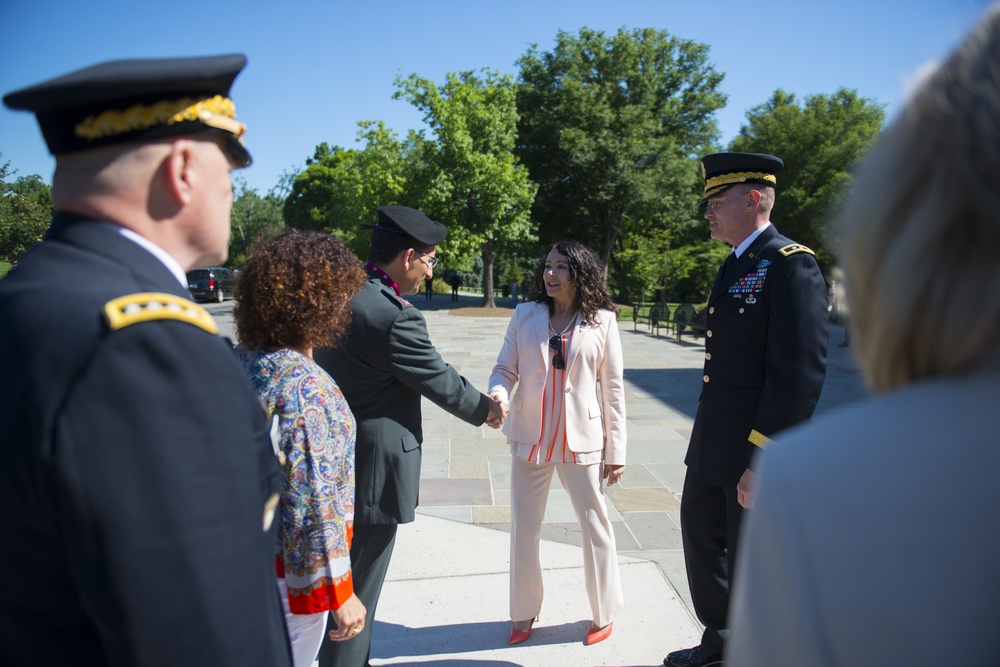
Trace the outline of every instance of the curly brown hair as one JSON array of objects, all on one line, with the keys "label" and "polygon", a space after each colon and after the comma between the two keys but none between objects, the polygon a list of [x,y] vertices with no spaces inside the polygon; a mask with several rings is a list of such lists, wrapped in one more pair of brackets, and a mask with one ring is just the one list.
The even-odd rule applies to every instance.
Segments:
[{"label": "curly brown hair", "polygon": [[571,280],[576,289],[576,306],[588,324],[597,324],[596,313],[602,309],[609,310],[617,315],[619,309],[612,301],[607,291],[604,267],[593,251],[588,246],[571,239],[565,239],[548,246],[536,271],[529,294],[528,300],[547,304],[551,313],[554,307],[554,301],[546,292],[543,280],[546,256],[554,249],[568,258]]},{"label": "curly brown hair", "polygon": [[236,277],[234,316],[239,342],[249,349],[297,349],[333,345],[346,332],[352,315],[347,303],[358,292],[366,277],[357,258],[342,241],[325,233],[291,229],[253,248],[245,264]]}]

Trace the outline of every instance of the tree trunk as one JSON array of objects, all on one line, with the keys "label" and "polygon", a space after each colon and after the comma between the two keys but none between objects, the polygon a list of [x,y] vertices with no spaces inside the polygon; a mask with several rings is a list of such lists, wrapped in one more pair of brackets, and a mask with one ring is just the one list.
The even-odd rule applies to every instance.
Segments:
[{"label": "tree trunk", "polygon": [[618,290],[617,301],[621,302],[628,297],[628,291],[626,283],[626,278],[620,266],[612,260],[614,246],[619,238],[620,224],[620,215],[617,225],[608,224],[602,258],[605,268],[605,282],[610,283],[612,278],[611,273],[612,265],[614,269],[614,278],[618,286]]},{"label": "tree trunk", "polygon": [[615,297],[615,303],[630,303],[631,296],[628,289],[627,277],[618,262],[612,258],[611,262],[608,266],[614,265],[614,278],[617,285],[617,294]]},{"label": "tree trunk", "polygon": [[607,273],[607,268],[610,264],[610,259],[613,251],[614,245],[618,237],[621,221],[619,215],[618,218],[614,223],[609,222],[606,226],[606,233],[602,250],[602,254],[601,258],[605,265]]},{"label": "tree trunk", "polygon": [[492,244],[492,240],[487,240],[482,247],[483,273],[482,279],[483,291],[483,307],[495,307],[493,283],[493,268],[494,260]]},{"label": "tree trunk", "polygon": [[[241,226],[240,231],[241,237],[241,241],[243,248],[244,260],[249,252],[249,242],[244,231],[243,226]],[[247,229],[251,229],[253,212],[253,203],[251,202],[248,219],[245,224]]]}]

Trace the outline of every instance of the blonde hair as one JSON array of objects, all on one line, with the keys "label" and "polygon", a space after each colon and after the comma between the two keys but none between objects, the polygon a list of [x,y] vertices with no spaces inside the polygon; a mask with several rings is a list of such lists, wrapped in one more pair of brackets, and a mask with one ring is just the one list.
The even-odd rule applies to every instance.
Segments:
[{"label": "blonde hair", "polygon": [[846,275],[846,291],[858,360],[872,390],[881,393],[919,379],[956,373],[968,368],[1000,342],[1000,4],[992,6],[975,29],[914,95],[896,121],[883,134],[856,181],[857,185],[842,219],[841,261]]}]

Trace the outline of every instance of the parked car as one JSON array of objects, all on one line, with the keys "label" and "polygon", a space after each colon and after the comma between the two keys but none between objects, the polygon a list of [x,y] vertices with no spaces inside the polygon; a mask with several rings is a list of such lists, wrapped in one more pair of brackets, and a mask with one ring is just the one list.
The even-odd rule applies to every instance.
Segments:
[{"label": "parked car", "polygon": [[195,269],[187,272],[188,287],[193,298],[197,301],[213,301],[221,303],[228,297],[233,298],[235,284],[233,272],[225,267],[206,267],[208,268]]}]

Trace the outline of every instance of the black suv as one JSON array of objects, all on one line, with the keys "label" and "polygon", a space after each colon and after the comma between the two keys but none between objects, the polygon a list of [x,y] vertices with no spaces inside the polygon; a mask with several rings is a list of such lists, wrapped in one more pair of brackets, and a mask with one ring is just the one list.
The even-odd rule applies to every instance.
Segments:
[{"label": "black suv", "polygon": [[188,287],[193,298],[198,301],[213,301],[221,303],[228,297],[233,297],[235,284],[232,270],[222,267],[206,267],[208,268],[195,269],[187,272]]}]

